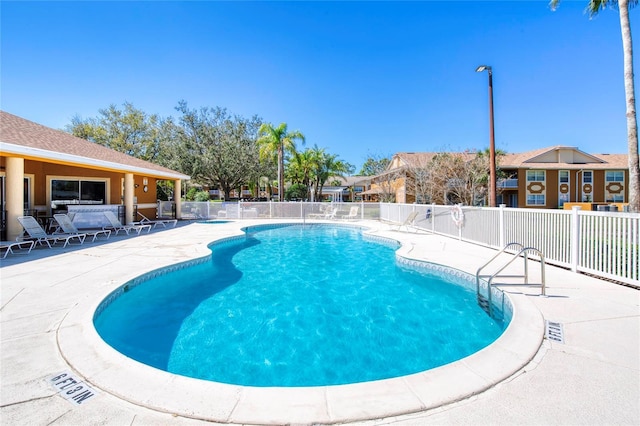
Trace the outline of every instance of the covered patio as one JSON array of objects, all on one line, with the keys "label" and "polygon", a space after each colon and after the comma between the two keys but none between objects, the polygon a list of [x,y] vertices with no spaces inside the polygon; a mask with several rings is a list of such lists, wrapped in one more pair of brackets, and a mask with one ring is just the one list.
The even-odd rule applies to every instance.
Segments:
[{"label": "covered patio", "polygon": [[150,217],[156,217],[158,196],[156,183],[163,180],[170,181],[174,187],[172,197],[175,202],[175,218],[181,218],[180,194],[183,180],[189,180],[189,176],[82,139],[62,131],[49,128],[0,110],[0,197],[2,205],[2,240],[13,240],[21,234],[22,229],[16,218],[29,214],[44,222],[56,212],[74,210],[83,214],[85,219],[89,220],[92,212],[99,212],[101,208],[119,212],[122,222],[129,223],[136,220],[135,214],[136,210]]}]

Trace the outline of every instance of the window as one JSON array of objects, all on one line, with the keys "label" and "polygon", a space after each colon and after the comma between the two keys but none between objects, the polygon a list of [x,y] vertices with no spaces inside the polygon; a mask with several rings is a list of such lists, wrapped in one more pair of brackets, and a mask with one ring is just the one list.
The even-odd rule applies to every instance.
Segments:
[{"label": "window", "polygon": [[527,197],[527,205],[540,205],[544,206],[545,204],[545,195],[543,194],[528,194]]},{"label": "window", "polygon": [[565,202],[566,203],[569,202],[569,194],[567,193],[560,193],[558,197],[558,201],[559,207],[563,207]]},{"label": "window", "polygon": [[559,171],[559,183],[569,183],[569,171],[567,170],[563,170]]},{"label": "window", "polygon": [[583,202],[593,202],[593,171],[582,171],[582,184],[581,193],[582,191],[581,200]]},{"label": "window", "polygon": [[609,202],[620,203],[625,202],[624,195],[625,194],[607,194],[606,200],[604,201]]},{"label": "window", "polygon": [[605,202],[625,202],[625,193],[624,189],[625,185],[624,180],[624,171],[620,170],[615,171],[605,171]]},{"label": "window", "polygon": [[605,178],[606,182],[624,182],[624,172],[622,171],[606,171],[605,174]]},{"label": "window", "polygon": [[[32,203],[31,194],[31,176],[25,176],[23,186],[24,190],[23,195],[24,209],[28,209],[31,208],[31,201]],[[6,193],[5,180],[6,178],[3,174],[0,178],[0,191],[1,209],[6,211]]]},{"label": "window", "polygon": [[51,179],[51,201],[73,201],[100,204],[104,204],[106,196],[106,181],[98,181],[66,179]]},{"label": "window", "polygon": [[545,180],[545,171],[543,170],[527,170],[527,181],[530,182],[544,182]]}]

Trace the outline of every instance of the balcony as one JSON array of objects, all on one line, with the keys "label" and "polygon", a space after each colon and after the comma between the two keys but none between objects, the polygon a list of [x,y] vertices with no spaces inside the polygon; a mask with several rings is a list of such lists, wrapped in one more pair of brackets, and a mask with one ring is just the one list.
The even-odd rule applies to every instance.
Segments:
[{"label": "balcony", "polygon": [[497,187],[500,189],[517,189],[518,187],[518,180],[517,178],[515,179],[499,179],[497,182]]}]

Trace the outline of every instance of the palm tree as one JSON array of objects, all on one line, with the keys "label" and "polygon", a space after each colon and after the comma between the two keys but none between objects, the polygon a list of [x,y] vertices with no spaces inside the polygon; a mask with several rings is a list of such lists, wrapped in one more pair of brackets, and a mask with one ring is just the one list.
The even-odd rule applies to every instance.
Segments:
[{"label": "palm tree", "polygon": [[273,158],[277,153],[278,175],[278,191],[279,201],[284,201],[284,163],[285,151],[296,153],[295,140],[300,139],[303,145],[305,142],[305,137],[299,130],[288,132],[286,123],[282,123],[275,128],[271,123],[263,123],[258,130],[258,138],[257,142],[259,147],[261,158]]},{"label": "palm tree", "polygon": [[[634,72],[633,74],[633,53],[631,32],[629,16],[629,8],[638,4],[638,0],[589,0],[587,10],[592,18],[600,11],[608,6],[617,6],[619,10],[622,38],[624,65],[624,77],[626,104],[627,130],[628,141],[629,186],[629,206],[631,211],[636,212],[640,212],[640,166],[638,146],[637,119],[635,105]],[[552,9],[556,8],[561,0],[551,0],[550,5]]]},{"label": "palm tree", "polygon": [[344,177],[345,174],[350,172],[350,165],[341,160],[339,160],[337,155],[325,153],[323,149],[317,151],[319,158],[318,167],[314,178],[315,192],[316,190],[315,199],[320,199],[324,183],[331,177]]},{"label": "palm tree", "polygon": [[309,194],[310,187],[312,183],[311,180],[318,166],[318,158],[313,149],[307,149],[301,153],[294,153],[294,154],[288,166],[286,174],[289,180],[294,184],[300,184],[307,187],[307,191]]}]

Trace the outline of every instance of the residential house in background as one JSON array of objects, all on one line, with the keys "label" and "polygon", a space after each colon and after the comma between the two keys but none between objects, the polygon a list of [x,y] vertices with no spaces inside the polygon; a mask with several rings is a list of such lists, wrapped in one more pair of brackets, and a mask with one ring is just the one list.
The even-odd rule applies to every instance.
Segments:
[{"label": "residential house in background", "polygon": [[[498,188],[497,201],[509,207],[534,208],[562,208],[565,203],[623,204],[628,202],[628,154],[589,154],[576,147],[566,146],[553,146],[515,154],[508,154],[498,157],[498,168],[504,178],[499,178],[497,184]],[[370,190],[364,193],[373,200],[381,200],[386,197],[390,201],[401,203],[430,202],[430,200],[420,200],[416,195],[412,178],[417,169],[428,168],[429,162],[439,153],[396,153],[385,172],[373,178]],[[473,154],[461,153],[470,158]]]},{"label": "residential house in background", "polygon": [[508,154],[500,158],[499,168],[510,177],[499,182],[498,191],[498,201],[512,207],[539,208],[562,208],[565,203],[583,203],[606,204],[628,202],[628,154],[590,154],[569,146],[555,146],[516,154]]},{"label": "residential house in background", "polygon": [[348,176],[344,177],[337,176],[329,178],[322,189],[322,200],[315,200],[317,201],[356,202],[363,201],[363,196],[362,194],[368,190],[371,184],[372,176]]}]

